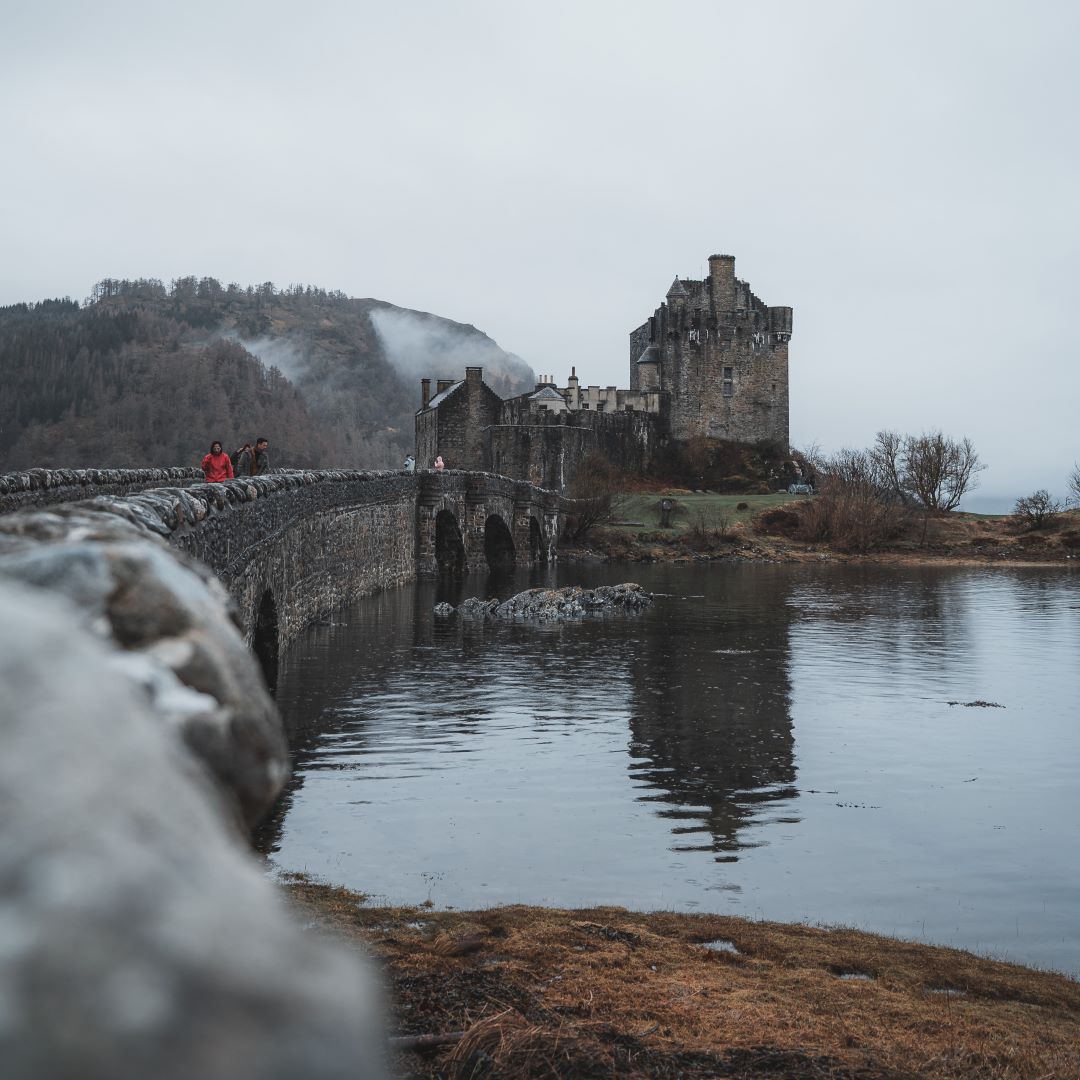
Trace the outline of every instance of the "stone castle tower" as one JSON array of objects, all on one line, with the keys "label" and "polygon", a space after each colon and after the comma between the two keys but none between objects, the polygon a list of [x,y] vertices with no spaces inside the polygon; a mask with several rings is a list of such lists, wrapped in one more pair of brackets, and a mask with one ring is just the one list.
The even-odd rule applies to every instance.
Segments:
[{"label": "stone castle tower", "polygon": [[792,330],[792,308],[766,306],[734,272],[734,256],[714,255],[709,257],[709,275],[705,280],[676,279],[653,316],[631,333],[631,391],[660,391],[665,395],[670,435],[679,441],[704,436],[749,443],[765,439],[789,445],[788,344]]}]

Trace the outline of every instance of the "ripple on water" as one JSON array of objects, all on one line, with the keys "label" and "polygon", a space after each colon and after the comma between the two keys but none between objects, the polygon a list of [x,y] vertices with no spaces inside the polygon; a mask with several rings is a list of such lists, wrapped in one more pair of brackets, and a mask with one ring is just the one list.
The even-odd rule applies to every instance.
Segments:
[{"label": "ripple on water", "polygon": [[[1080,694],[1080,583],[1060,573],[929,568],[715,565],[707,567],[555,567],[563,583],[602,584],[633,577],[662,596],[643,616],[546,627],[440,625],[430,616],[434,600],[485,594],[485,581],[467,581],[456,593],[426,582],[363,600],[352,613],[303,637],[285,658],[278,694],[297,762],[294,780],[261,839],[277,863],[394,900],[461,907],[518,901],[700,910],[847,925],[982,950],[1080,974],[1080,866],[1070,825],[1080,810],[1074,776],[1080,757],[1080,729],[1071,716]],[[946,702],[1002,702],[1008,709],[957,709]],[[540,582],[526,577],[508,583],[509,590]],[[417,891],[421,873],[441,875]]]}]

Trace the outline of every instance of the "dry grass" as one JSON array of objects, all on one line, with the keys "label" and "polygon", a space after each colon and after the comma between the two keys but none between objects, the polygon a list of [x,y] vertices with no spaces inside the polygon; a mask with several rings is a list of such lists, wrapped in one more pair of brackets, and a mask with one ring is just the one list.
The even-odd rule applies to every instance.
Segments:
[{"label": "dry grass", "polygon": [[[294,901],[329,928],[366,945],[385,965],[401,1034],[465,1030],[464,1040],[436,1055],[402,1055],[401,1072],[422,1077],[756,1077],[870,1080],[910,1077],[1076,1080],[1080,1075],[1080,984],[1065,977],[983,959],[958,951],[911,944],[852,931],[752,922],[723,916],[631,913],[617,907],[576,911],[513,907],[466,913],[365,907],[357,895],[301,879],[288,886]],[[733,942],[737,953],[712,951],[702,943],[719,940]],[[843,973],[871,976],[848,982]]]},{"label": "dry grass", "polygon": [[[592,539],[589,553],[618,561],[681,561],[728,558],[798,561],[817,560],[825,556],[843,561],[870,561],[903,564],[927,563],[948,564],[1080,566],[1080,509],[1061,513],[1055,528],[1035,532],[1019,529],[1010,517],[992,517],[955,513],[924,520],[916,514],[905,533],[862,553],[852,543],[809,541],[792,538],[794,512],[814,513],[816,497],[778,495],[769,497],[704,495],[674,520],[682,527],[669,530],[631,531],[628,527],[597,530]],[[702,513],[724,513],[725,529],[693,531],[691,527]],[[742,511],[728,510],[727,505],[738,499],[748,508]]]}]

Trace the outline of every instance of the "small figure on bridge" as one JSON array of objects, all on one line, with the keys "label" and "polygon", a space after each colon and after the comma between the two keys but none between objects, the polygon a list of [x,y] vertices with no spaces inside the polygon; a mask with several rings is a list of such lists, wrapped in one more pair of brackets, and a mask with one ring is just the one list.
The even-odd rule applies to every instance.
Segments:
[{"label": "small figure on bridge", "polygon": [[437,455],[434,462],[434,466],[435,470],[440,472],[445,469],[445,463],[441,455]]},{"label": "small figure on bridge", "polygon": [[210,452],[202,458],[201,467],[208,482],[221,482],[225,480],[234,478],[234,472],[230,458],[222,451],[222,443],[216,439],[211,445]]},{"label": "small figure on bridge", "polygon": [[407,454],[404,461],[404,471],[408,474],[414,473],[415,469],[415,460],[412,454]]},{"label": "small figure on bridge", "polygon": [[269,456],[268,451],[268,440],[264,437],[258,437],[255,444],[254,457],[254,469],[252,475],[262,475],[270,472]]},{"label": "small figure on bridge", "polygon": [[245,442],[242,447],[235,452],[231,458],[235,476],[238,477],[255,475],[255,455],[251,442]]}]

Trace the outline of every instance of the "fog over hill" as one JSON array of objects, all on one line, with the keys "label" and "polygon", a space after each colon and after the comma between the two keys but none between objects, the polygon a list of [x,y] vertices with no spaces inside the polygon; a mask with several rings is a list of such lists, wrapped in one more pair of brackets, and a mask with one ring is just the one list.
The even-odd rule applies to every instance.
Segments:
[{"label": "fog over hill", "polygon": [[0,311],[0,471],[39,466],[64,467],[170,465],[197,462],[216,438],[230,449],[261,434],[270,438],[275,466],[396,467],[413,445],[413,416],[420,402],[419,378],[461,378],[466,365],[484,366],[485,381],[506,397],[530,388],[536,380],[529,366],[472,326],[372,299],[356,299],[310,286],[224,286],[215,279],[190,277],[166,285],[157,279],[102,280],[83,305],[69,299],[12,305]]}]

